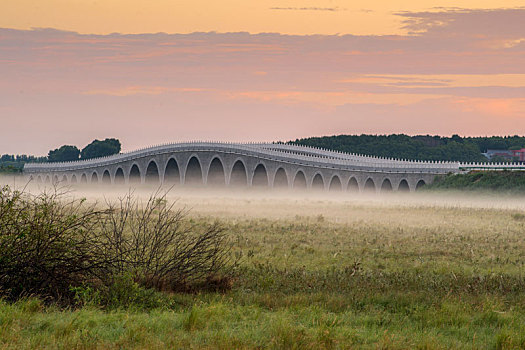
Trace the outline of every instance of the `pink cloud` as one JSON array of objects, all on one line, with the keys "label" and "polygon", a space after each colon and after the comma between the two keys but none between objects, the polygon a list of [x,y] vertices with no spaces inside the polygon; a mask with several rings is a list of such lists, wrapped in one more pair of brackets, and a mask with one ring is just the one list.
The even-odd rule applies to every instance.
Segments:
[{"label": "pink cloud", "polygon": [[524,8],[503,10],[438,10],[434,12],[402,13],[407,25],[418,34],[403,36],[296,36],[275,34],[221,33],[110,35],[86,35],[49,29],[22,31],[0,28],[0,118],[9,132],[0,139],[0,153],[26,152],[39,154],[65,143],[84,144],[96,137],[114,136],[121,138],[128,149],[162,141],[198,138],[233,140],[274,140],[329,133],[390,132],[464,134],[525,133],[525,81],[519,82],[525,74]]}]

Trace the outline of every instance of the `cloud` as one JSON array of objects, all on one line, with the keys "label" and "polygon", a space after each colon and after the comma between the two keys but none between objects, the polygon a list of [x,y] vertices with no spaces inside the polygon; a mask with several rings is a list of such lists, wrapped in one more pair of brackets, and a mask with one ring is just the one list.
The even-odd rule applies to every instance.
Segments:
[{"label": "cloud", "polygon": [[525,43],[521,26],[524,9],[479,10],[434,9],[433,11],[400,14],[414,34],[385,36],[317,35],[300,36],[271,33],[252,34],[244,33],[138,34],[87,35],[50,29],[20,30],[0,29],[0,116],[8,132],[0,140],[0,148],[5,152],[28,152],[41,154],[61,143],[85,144],[101,134],[120,136],[130,149],[156,142],[195,138],[234,140],[274,140],[329,133],[393,132],[486,134],[518,132],[525,129]]},{"label": "cloud", "polygon": [[441,8],[436,8],[435,11],[417,12],[398,12],[397,15],[405,18],[403,22],[403,28],[414,34],[424,34],[428,36],[434,36],[447,35],[451,34],[465,36],[471,36],[481,38],[494,38],[494,37],[520,40],[525,38],[525,33],[523,27],[523,23],[525,23],[525,7],[519,8],[481,9]]}]

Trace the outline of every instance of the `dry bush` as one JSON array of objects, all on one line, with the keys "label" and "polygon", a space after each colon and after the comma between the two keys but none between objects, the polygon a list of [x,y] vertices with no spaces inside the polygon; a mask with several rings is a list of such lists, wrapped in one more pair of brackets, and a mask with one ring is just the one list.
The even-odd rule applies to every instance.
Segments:
[{"label": "dry bush", "polygon": [[57,299],[65,297],[69,294],[69,288],[93,277],[93,272],[107,263],[96,254],[96,236],[93,229],[99,220],[105,213],[85,204],[82,200],[63,200],[66,192],[58,190],[43,193],[35,196],[19,191],[15,191],[6,186],[0,189],[0,289],[8,299],[16,299],[24,295],[36,294]]},{"label": "dry bush", "polygon": [[116,203],[108,202],[108,212],[98,224],[98,230],[103,238],[103,253],[106,261],[114,262],[104,274],[107,278],[101,278],[106,285],[113,284],[112,278],[131,272],[137,282],[147,288],[155,288],[159,290],[184,291],[199,289],[224,289],[229,287],[228,268],[230,261],[230,246],[227,241],[224,229],[217,222],[205,227],[199,227],[185,219],[186,212],[182,209],[174,209],[175,203],[168,204],[165,193],[157,191],[144,203],[136,199],[131,193]]},{"label": "dry bush", "polygon": [[27,295],[36,295],[66,302],[72,301],[74,292],[83,286],[107,292],[116,289],[112,286],[122,280],[122,276],[131,276],[140,287],[174,291],[204,289],[223,289],[229,287],[229,246],[223,229],[217,223],[206,227],[197,227],[185,219],[185,212],[167,204],[165,194],[156,193],[145,203],[138,201],[130,194],[116,203],[109,203],[101,209],[96,204],[88,205],[84,200],[74,199],[59,189],[35,195],[13,190],[6,186],[0,189],[0,291],[6,298],[14,300]]}]

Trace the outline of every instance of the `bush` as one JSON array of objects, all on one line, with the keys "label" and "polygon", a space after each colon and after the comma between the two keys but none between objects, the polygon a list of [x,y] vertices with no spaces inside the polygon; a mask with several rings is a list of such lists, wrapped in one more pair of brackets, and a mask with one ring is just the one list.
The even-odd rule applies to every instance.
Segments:
[{"label": "bush", "polygon": [[135,280],[145,287],[171,291],[187,291],[214,288],[223,277],[228,265],[230,249],[223,229],[217,222],[202,229],[184,219],[186,213],[182,210],[174,210],[174,204],[167,205],[166,195],[155,192],[145,204],[137,200],[131,194],[116,203],[108,203],[109,210],[100,223],[100,231],[103,235],[105,260],[114,262],[100,278],[107,285],[112,285],[114,276],[132,273]]},{"label": "bush", "polygon": [[35,196],[12,190],[6,186],[0,189],[0,289],[8,299],[17,299],[25,295],[35,294],[58,299],[67,296],[70,285],[76,285],[91,278],[95,269],[104,263],[97,256],[95,246],[96,235],[93,230],[97,221],[105,212],[95,210],[95,206],[86,206],[82,200],[59,201],[63,194],[56,191],[52,193],[45,193]]},{"label": "bush", "polygon": [[[185,218],[186,213],[167,204],[166,194],[154,193],[145,204],[130,195],[116,203],[108,203],[100,210],[95,204],[89,205],[83,200],[72,199],[63,191],[46,192],[35,196],[21,191],[14,191],[7,186],[0,189],[0,290],[7,299],[15,300],[27,295],[35,295],[68,303],[72,302],[82,289],[95,291],[106,297],[99,298],[110,304],[119,299],[125,304],[142,292],[135,287],[175,291],[193,291],[212,288],[219,289],[229,287],[229,252],[230,248],[223,229],[217,223],[203,228],[196,227]],[[129,287],[133,296],[116,293],[117,289],[121,291]],[[124,276],[134,283],[128,286]]]}]

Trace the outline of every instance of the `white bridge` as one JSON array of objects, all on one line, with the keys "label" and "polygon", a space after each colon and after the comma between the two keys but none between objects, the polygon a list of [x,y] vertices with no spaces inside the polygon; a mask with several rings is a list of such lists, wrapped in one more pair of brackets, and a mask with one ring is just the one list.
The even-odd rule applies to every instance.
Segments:
[{"label": "white bridge", "polygon": [[436,176],[472,170],[524,170],[525,166],[521,164],[466,163],[437,161],[415,161],[377,157],[345,153],[316,148],[285,144],[259,143],[186,142],[160,145],[101,158],[58,163],[30,163],[25,165],[24,173],[36,182],[43,183],[57,182],[103,184],[161,184],[202,186],[257,187],[307,189],[315,189],[337,191],[414,191],[421,186],[432,182]]}]

